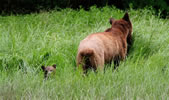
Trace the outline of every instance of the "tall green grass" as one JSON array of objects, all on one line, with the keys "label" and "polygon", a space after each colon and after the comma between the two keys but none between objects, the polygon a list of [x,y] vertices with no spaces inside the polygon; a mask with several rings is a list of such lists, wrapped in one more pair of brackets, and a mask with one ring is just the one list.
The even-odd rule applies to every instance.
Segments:
[{"label": "tall green grass", "polygon": [[[90,72],[88,76],[83,77],[81,73],[76,67],[76,55],[79,42],[89,34],[96,32],[101,32],[110,27],[109,18],[112,17],[116,19],[120,19],[124,15],[124,11],[122,11],[113,7],[109,7],[99,8],[93,7],[88,11],[81,9],[77,11],[70,9],[64,9],[60,11],[55,11],[55,10],[48,12],[43,11],[37,14],[35,13],[29,15],[5,16],[0,16],[0,100],[8,100],[21,99],[25,100],[29,99],[34,100],[51,100],[55,99],[64,100],[62,99],[68,100],[72,99],[93,100],[132,99],[136,99],[165,100],[169,99],[169,19],[160,19],[159,16],[153,16],[154,12],[148,9],[136,10],[131,9],[128,11],[133,25],[133,36],[134,42],[129,54],[125,61],[121,62],[117,71],[112,71],[113,66],[105,65],[106,67],[105,73],[97,72],[99,73]],[[53,64],[57,64],[56,75],[50,79],[46,81],[43,80],[43,73],[40,69],[41,65],[51,65]]]}]

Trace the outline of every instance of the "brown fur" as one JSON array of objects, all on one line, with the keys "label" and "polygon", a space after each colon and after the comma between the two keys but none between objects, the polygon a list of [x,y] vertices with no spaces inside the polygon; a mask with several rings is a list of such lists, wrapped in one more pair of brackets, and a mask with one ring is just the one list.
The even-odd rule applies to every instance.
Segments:
[{"label": "brown fur", "polygon": [[78,46],[77,61],[77,66],[81,65],[84,71],[85,71],[86,73],[87,69],[91,68],[95,70],[99,68],[100,69],[102,70],[104,68],[104,64],[107,63],[111,63],[113,59],[115,68],[119,65],[119,61],[125,59],[127,52],[127,48],[130,49],[126,46],[129,45],[131,45],[132,37],[131,32],[132,34],[132,25],[129,18],[128,13],[126,13],[122,19],[118,20],[116,20],[112,18],[110,20],[111,28],[109,28],[103,32],[90,34],[85,39],[81,41],[79,47]]}]

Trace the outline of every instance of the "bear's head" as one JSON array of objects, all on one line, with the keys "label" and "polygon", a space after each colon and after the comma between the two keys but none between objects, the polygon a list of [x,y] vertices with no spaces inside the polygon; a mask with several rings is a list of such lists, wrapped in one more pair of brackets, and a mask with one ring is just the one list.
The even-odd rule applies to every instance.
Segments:
[{"label": "bear's head", "polygon": [[46,67],[42,65],[41,67],[44,73],[44,78],[47,79],[51,76],[50,75],[55,73],[56,69],[56,64],[55,64],[51,66],[46,66]]},{"label": "bear's head", "polygon": [[126,32],[127,34],[125,35],[131,35],[132,31],[132,24],[129,17],[129,14],[126,12],[123,17],[119,20],[113,19],[115,18],[110,18],[110,20],[109,21],[112,26],[113,27],[117,27],[124,31],[128,31]]},{"label": "bear's head", "polygon": [[111,17],[109,21],[112,26],[112,27],[106,30],[107,31],[111,31],[112,28],[117,28],[121,30],[121,32],[122,30],[124,34],[127,39],[128,48],[128,52],[132,44],[132,24],[129,17],[129,14],[126,12],[123,17],[119,20],[116,20],[112,18]]}]

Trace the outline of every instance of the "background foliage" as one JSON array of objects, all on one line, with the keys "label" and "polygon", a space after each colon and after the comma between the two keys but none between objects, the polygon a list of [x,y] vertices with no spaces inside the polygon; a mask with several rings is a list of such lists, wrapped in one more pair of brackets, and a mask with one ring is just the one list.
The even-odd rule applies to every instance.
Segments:
[{"label": "background foliage", "polygon": [[108,5],[112,6],[113,5],[117,7],[117,8],[124,9],[132,7],[133,8],[139,8],[150,7],[154,8],[157,15],[160,12],[162,15],[162,17],[167,17],[169,14],[169,0],[1,0],[0,3],[0,8],[1,14],[3,11],[3,14],[8,12],[9,13],[13,12],[14,13],[29,13],[33,11],[38,11],[41,9],[45,9],[62,8],[72,8],[77,9],[81,7],[89,10],[90,7],[94,5],[95,5],[98,7],[102,7]]}]

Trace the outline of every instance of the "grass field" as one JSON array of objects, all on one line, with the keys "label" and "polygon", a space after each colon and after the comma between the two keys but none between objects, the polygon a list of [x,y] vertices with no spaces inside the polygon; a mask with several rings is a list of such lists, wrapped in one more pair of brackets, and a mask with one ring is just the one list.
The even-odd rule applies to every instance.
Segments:
[{"label": "grass field", "polygon": [[[122,100],[126,99],[130,100],[134,99],[135,100],[143,99],[150,100],[169,100],[169,19],[162,19],[158,16],[154,16],[153,11],[148,9],[136,10],[131,9],[128,11],[133,25],[133,34],[134,42],[128,57],[125,61],[121,62],[118,71],[112,71],[112,66],[105,65],[106,67],[105,73],[97,72],[99,73],[90,72],[87,77],[83,77],[80,71],[76,69],[76,55],[79,42],[89,34],[96,32],[101,32],[110,27],[109,18],[112,17],[116,19],[120,19],[124,15],[124,11],[122,11],[113,7],[108,7],[100,8],[92,7],[89,11],[81,10],[64,9],[60,11],[53,10],[49,12],[43,11],[40,13],[35,13],[27,15],[7,16],[0,16],[0,100],[52,100],[56,99],[61,100],[107,100],[118,99]],[[56,74],[47,81],[43,81],[43,73],[41,69],[41,65],[51,65],[57,63]]]}]

